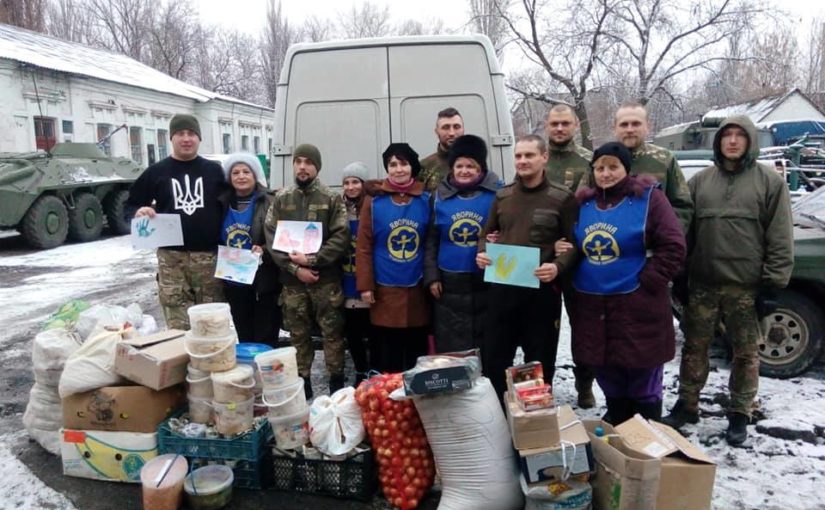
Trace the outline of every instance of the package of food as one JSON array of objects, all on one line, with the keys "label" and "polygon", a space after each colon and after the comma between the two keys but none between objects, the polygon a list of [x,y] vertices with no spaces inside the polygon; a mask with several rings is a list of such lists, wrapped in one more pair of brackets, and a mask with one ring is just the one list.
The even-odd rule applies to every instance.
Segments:
[{"label": "package of food", "polygon": [[529,381],[540,380],[544,380],[543,368],[541,362],[535,361],[524,364],[513,366],[506,369],[506,381],[508,390],[515,396],[515,384],[522,383]]},{"label": "package of food", "polygon": [[217,372],[230,370],[236,366],[236,354],[235,345],[237,341],[237,335],[230,333],[224,336],[216,336],[204,337],[196,335],[188,331],[184,337],[184,348],[190,359],[190,365],[197,370],[204,372]]},{"label": "package of food", "polygon": [[552,394],[551,394],[548,389],[543,392],[536,392],[518,396],[517,403],[522,410],[526,412],[552,408],[554,404],[554,399]]},{"label": "package of food", "polygon": [[473,384],[481,375],[481,367],[479,349],[418,357],[415,367],[404,372],[403,377],[405,391],[406,395],[423,395],[466,390],[472,388]]}]

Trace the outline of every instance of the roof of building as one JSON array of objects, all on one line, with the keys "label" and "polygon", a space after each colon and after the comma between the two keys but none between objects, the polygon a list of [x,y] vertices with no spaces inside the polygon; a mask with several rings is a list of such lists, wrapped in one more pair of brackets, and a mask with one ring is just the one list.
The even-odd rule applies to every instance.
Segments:
[{"label": "roof of building", "polygon": [[714,118],[722,119],[734,115],[747,115],[755,123],[760,122],[785,100],[794,94],[798,94],[808,101],[814,109],[818,109],[797,87],[785,93],[767,96],[760,98],[740,103],[714,108],[704,114],[703,121],[707,119]]},{"label": "roof of building", "polygon": [[218,99],[259,108],[271,109],[266,107],[206,90],[174,78],[124,55],[109,51],[90,47],[82,44],[63,40],[10,25],[0,24],[0,57],[37,67],[138,87],[188,98],[203,103],[214,99]]}]

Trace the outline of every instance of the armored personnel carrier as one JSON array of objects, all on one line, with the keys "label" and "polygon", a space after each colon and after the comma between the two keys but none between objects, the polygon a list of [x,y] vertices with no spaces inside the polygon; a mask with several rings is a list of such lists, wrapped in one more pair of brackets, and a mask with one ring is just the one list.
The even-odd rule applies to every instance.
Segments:
[{"label": "armored personnel carrier", "polygon": [[31,246],[43,249],[55,247],[65,242],[67,238],[74,241],[85,242],[98,239],[105,224],[115,234],[129,234],[130,225],[123,216],[129,188],[144,169],[129,158],[109,158],[95,143],[61,143],[54,146],[50,152],[0,153],[0,228],[16,228]]}]

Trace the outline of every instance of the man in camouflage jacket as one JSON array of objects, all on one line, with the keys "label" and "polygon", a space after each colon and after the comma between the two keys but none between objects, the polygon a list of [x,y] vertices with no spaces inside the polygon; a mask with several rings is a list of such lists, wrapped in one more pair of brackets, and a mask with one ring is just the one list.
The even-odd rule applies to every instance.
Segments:
[{"label": "man in camouflage jacket", "polygon": [[449,107],[438,112],[436,126],[434,131],[438,138],[438,144],[436,152],[426,157],[420,161],[422,170],[417,177],[418,182],[424,182],[426,190],[433,192],[437,189],[442,180],[451,172],[447,159],[448,150],[457,138],[464,135],[464,123],[460,113],[455,108]]}]

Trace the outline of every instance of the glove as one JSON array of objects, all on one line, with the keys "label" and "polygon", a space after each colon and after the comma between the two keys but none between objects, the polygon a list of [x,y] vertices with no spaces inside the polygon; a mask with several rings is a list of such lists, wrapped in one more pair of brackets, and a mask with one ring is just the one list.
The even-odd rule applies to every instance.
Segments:
[{"label": "glove", "polygon": [[757,316],[760,321],[766,316],[771,314],[777,310],[779,303],[776,290],[775,288],[763,286],[760,289],[755,300],[755,305]]}]

